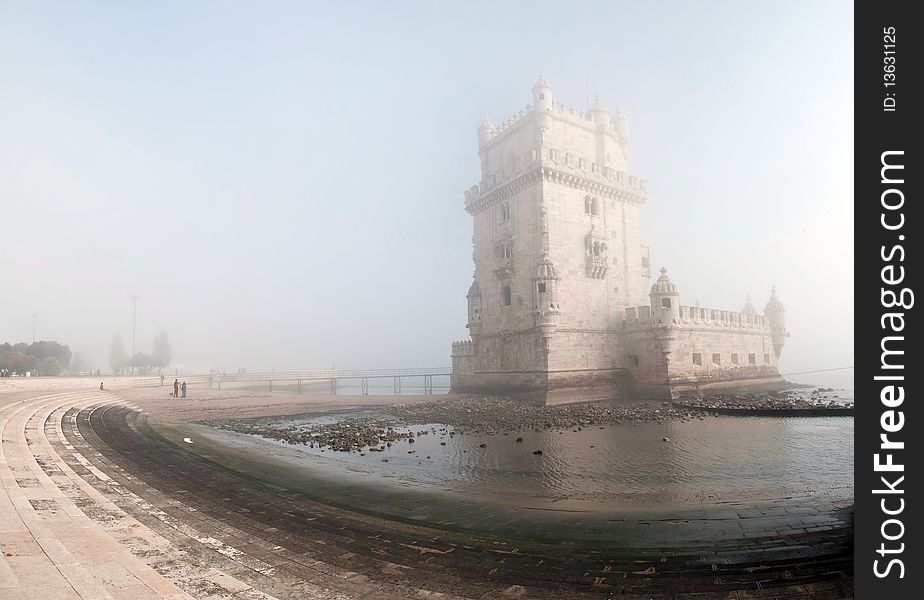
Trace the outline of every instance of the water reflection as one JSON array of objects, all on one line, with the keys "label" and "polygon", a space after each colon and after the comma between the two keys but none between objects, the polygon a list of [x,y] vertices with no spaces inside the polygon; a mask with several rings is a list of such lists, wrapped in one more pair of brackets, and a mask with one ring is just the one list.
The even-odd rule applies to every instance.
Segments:
[{"label": "water reflection", "polygon": [[450,435],[442,423],[407,428],[428,433],[415,437],[415,443],[399,442],[381,452],[347,453],[297,446],[298,451],[311,456],[312,465],[334,472],[351,472],[384,484],[424,486],[479,498],[563,509],[589,510],[653,503],[675,505],[723,500],[767,499],[807,493],[833,499],[853,500],[853,418],[840,417],[794,418],[734,417],[720,416],[683,422],[625,424],[570,431],[545,430],[497,435]]}]

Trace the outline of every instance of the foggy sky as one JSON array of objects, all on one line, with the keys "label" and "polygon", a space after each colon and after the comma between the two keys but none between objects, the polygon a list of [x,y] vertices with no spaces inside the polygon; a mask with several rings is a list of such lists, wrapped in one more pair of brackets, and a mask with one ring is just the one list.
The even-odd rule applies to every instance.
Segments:
[{"label": "foggy sky", "polygon": [[480,179],[475,129],[484,115],[499,123],[530,101],[530,88],[542,72],[558,100],[583,108],[599,93],[606,107],[627,114],[632,136],[631,170],[649,182],[649,200],[642,208],[643,239],[651,246],[652,272],[665,265],[685,304],[740,310],[748,293],[761,311],[774,283],[786,308],[791,336],[780,363],[783,372],[852,365],[853,13],[848,2],[604,2],[88,3],[0,2],[0,241],[0,341],[32,341],[32,314],[37,314],[37,338],[59,340],[107,371],[109,342],[116,332],[131,346],[133,293],[139,296],[137,350],[148,351],[159,330],[170,334],[176,364],[199,370],[415,367],[448,365],[450,341],[466,337],[465,294],[471,280],[471,217],[464,212],[462,192]]}]

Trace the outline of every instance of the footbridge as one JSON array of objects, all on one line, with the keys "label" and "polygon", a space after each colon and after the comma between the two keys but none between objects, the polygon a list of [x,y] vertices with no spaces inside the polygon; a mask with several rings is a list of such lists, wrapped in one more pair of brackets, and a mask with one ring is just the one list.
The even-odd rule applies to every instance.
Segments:
[{"label": "footbridge", "polygon": [[[343,385],[358,382],[362,395],[369,395],[370,380],[391,380],[394,394],[399,396],[402,392],[402,386],[407,380],[422,381],[424,395],[433,394],[433,377],[451,376],[452,367],[442,367],[390,369],[342,370],[324,370],[293,372],[227,373],[215,373],[184,376],[179,379],[190,384],[215,386],[219,389],[228,384],[265,384],[269,392],[273,390],[273,384],[295,384],[297,393],[302,393],[305,385],[328,381],[331,395],[336,395]],[[132,387],[154,387],[171,385],[173,376],[134,378]]]}]

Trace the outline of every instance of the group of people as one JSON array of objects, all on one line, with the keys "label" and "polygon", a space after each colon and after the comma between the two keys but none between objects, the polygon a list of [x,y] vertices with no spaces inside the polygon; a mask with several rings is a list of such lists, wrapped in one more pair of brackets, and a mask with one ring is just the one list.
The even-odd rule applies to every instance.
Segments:
[{"label": "group of people", "polygon": [[[178,398],[187,398],[187,385],[185,381],[181,384],[176,378],[173,384],[174,391],[171,397]],[[164,376],[162,373],[160,377],[162,386],[164,383]]]}]

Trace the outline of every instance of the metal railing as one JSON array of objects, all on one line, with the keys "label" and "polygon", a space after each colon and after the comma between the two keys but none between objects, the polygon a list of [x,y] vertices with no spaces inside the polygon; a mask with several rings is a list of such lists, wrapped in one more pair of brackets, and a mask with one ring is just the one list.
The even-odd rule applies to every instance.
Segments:
[{"label": "metal railing", "polygon": [[210,386],[217,385],[220,390],[223,383],[266,382],[270,392],[274,383],[295,382],[299,393],[301,393],[303,383],[308,383],[326,381],[330,382],[331,394],[336,394],[339,380],[361,380],[362,395],[367,395],[369,390],[368,379],[392,378],[396,395],[401,393],[403,378],[423,377],[424,382],[423,389],[426,394],[432,394],[434,376],[451,376],[452,367],[441,367],[397,369],[335,370],[323,370],[296,372],[226,373],[217,373],[179,377],[154,377],[134,378],[132,387],[150,387],[171,386],[173,378],[190,384],[206,384]]}]

